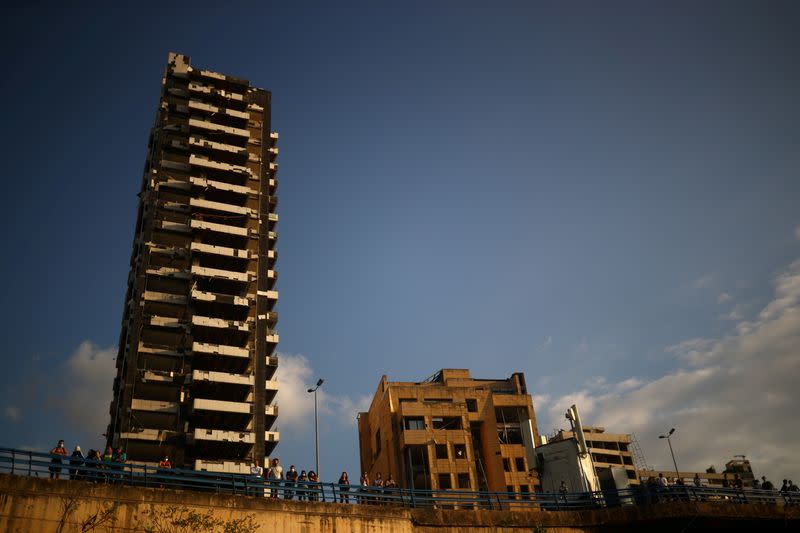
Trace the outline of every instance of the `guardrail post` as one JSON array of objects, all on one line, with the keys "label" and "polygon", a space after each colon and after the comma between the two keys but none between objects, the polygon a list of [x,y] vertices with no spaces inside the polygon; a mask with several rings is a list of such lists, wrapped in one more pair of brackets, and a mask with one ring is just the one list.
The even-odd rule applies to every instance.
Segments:
[{"label": "guardrail post", "polygon": [[31,476],[32,470],[32,452],[28,452],[29,459],[28,462],[28,476]]},{"label": "guardrail post", "polygon": [[11,472],[12,476],[14,474],[15,466],[15,452],[16,451],[12,450],[12,463]]}]

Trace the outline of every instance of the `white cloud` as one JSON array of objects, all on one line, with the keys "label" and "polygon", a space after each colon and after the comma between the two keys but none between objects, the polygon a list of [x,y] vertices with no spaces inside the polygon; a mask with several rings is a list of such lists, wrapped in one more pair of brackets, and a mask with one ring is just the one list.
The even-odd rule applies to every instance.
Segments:
[{"label": "white cloud", "polygon": [[620,394],[640,387],[643,383],[643,381],[637,378],[632,377],[622,381],[614,384],[610,389],[610,391],[616,394]]},{"label": "white cloud", "polygon": [[276,377],[279,383],[279,387],[276,400],[279,406],[279,415],[278,422],[282,428],[294,426],[307,426],[309,417],[313,418],[314,403],[312,394],[307,393],[307,389],[315,383],[316,379],[313,375],[313,370],[307,358],[301,355],[279,354],[279,364]]},{"label": "white cloud", "polygon": [[550,423],[557,427],[565,427],[565,412],[573,404],[578,406],[582,418],[588,420],[594,411],[596,400],[589,388],[568,394],[549,402],[546,410]]},{"label": "white cloud", "polygon": [[356,422],[356,417],[359,412],[367,412],[373,397],[367,395],[363,395],[354,399],[348,396],[342,396],[334,397],[326,395],[326,398],[329,411],[338,416],[343,425],[351,426],[355,426]]},{"label": "white cloud", "polygon": [[727,292],[722,292],[718,297],[718,303],[722,304],[730,301],[734,298]]},{"label": "white cloud", "polygon": [[3,413],[5,417],[12,421],[18,421],[21,417],[21,411],[18,407],[9,405],[5,407]]},{"label": "white cloud", "polygon": [[550,395],[546,394],[532,394],[532,399],[535,409],[541,408],[548,404],[550,400]]},{"label": "white cloud", "polygon": [[62,411],[66,418],[74,427],[95,437],[104,432],[109,421],[109,407],[113,392],[112,388],[113,380],[116,374],[115,359],[118,350],[114,347],[101,348],[89,341],[83,341],[64,364],[66,371],[62,374],[63,384],[56,389],[60,391],[58,397],[51,402]]},{"label": "white cloud", "polygon": [[674,355],[693,364],[697,364],[702,362],[704,356],[715,341],[713,339],[701,338],[695,338],[682,341],[679,343],[666,347],[665,351]]},{"label": "white cloud", "polygon": [[[305,356],[297,354],[279,354],[279,364],[277,374],[279,385],[276,401],[279,406],[278,424],[282,430],[313,431],[314,396],[306,391],[315,384],[317,378],[309,361]],[[319,413],[337,417],[340,423],[349,427],[354,425],[357,413],[368,409],[371,397],[366,395],[355,398],[328,394],[324,384],[317,392]]]},{"label": "white cloud", "polygon": [[796,416],[797,381],[800,376],[800,261],[796,261],[776,278],[774,298],[753,321],[740,323],[726,336],[714,339],[690,339],[666,348],[689,366],[676,369],[659,378],[650,380],[626,380],[615,384],[592,382],[582,390],[565,395],[549,403],[544,411],[556,425],[566,427],[562,414],[570,404],[577,403],[586,425],[604,425],[608,431],[637,433],[650,464],[667,469],[671,463],[668,450],[658,436],[671,427],[677,428],[673,443],[679,466],[683,469],[703,469],[713,464],[719,468],[736,454],[746,454],[759,475],[765,474],[774,481],[800,475],[800,461],[795,450],[800,437],[800,426],[794,423]]}]

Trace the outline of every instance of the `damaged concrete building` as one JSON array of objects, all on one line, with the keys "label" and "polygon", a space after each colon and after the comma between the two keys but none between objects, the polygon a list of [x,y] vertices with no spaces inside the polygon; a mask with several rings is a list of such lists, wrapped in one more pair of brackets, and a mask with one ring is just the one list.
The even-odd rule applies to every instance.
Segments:
[{"label": "damaged concrete building", "polygon": [[467,369],[442,369],[423,382],[398,382],[382,377],[368,411],[358,414],[358,427],[361,469],[373,479],[379,471],[384,477],[391,473],[399,487],[436,490],[454,489],[525,493],[536,491],[539,483],[536,467],[535,445],[539,438],[533,404],[522,373],[515,373],[506,379],[473,379]]},{"label": "damaged concrete building", "polygon": [[170,53],[162,84],[158,110],[150,136],[136,223],[107,436],[107,444],[125,449],[131,460],[156,463],[167,454],[175,467],[227,472],[247,472],[250,462],[262,462],[279,441],[278,431],[272,431],[278,412],[274,402],[277,386],[276,284],[277,133],[270,131],[271,93],[251,86],[247,80],[192,67],[188,56]]}]

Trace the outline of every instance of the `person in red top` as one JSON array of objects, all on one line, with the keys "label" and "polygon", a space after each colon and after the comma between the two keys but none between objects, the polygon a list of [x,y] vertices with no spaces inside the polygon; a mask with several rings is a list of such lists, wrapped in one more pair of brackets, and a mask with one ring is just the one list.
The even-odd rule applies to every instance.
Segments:
[{"label": "person in red top", "polygon": [[[159,476],[163,476],[167,474],[166,470],[171,470],[172,466],[168,456],[165,456],[159,463],[157,472]],[[162,482],[159,486],[160,488],[164,488],[164,484]]]},{"label": "person in red top", "polygon": [[68,453],[64,445],[64,440],[59,440],[57,446],[50,450],[50,454],[54,456],[51,461],[52,466],[49,468],[50,472],[50,479],[59,479],[60,477],[62,461],[61,457],[66,457]]}]

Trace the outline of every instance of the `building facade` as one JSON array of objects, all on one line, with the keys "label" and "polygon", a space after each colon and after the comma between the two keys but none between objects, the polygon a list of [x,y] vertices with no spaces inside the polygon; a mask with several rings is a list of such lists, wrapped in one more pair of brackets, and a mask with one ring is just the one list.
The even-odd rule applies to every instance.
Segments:
[{"label": "building facade", "polygon": [[741,478],[744,487],[753,487],[755,477],[749,460],[742,456],[738,456],[726,462],[724,470],[719,474],[712,465],[704,472],[681,471],[676,474],[675,469],[655,470],[642,469],[638,471],[639,477],[645,482],[658,478],[661,473],[671,481],[681,480],[688,485],[693,484],[695,477],[700,479],[701,486],[724,488],[732,486],[736,475]]},{"label": "building facade", "polygon": [[[633,451],[632,438],[631,434],[623,434],[607,433],[603,427],[597,426],[583,426],[584,438],[594,466],[596,476],[604,477],[604,472],[613,467],[623,468],[632,487],[640,484],[638,469]],[[559,430],[555,436],[550,438],[548,442],[555,442],[574,438],[574,431]]]},{"label": "building facade", "polygon": [[532,492],[538,489],[538,477],[535,471],[534,447],[539,438],[533,404],[522,373],[516,373],[506,380],[472,379],[468,370],[443,369],[424,382],[389,382],[386,376],[382,377],[368,412],[360,413],[358,419],[361,469],[373,480],[379,471],[385,480],[390,473],[401,487],[440,490],[448,489]]},{"label": "building facade", "polygon": [[159,104],[149,140],[134,237],[107,435],[108,444],[125,449],[132,460],[155,463],[167,454],[174,466],[213,471],[246,472],[251,462],[262,462],[278,442],[279,434],[272,430],[277,416],[275,374],[278,362],[274,354],[277,343],[276,282],[277,133],[270,131],[271,93],[251,86],[247,80],[192,67],[188,56],[170,53],[162,82]]}]

